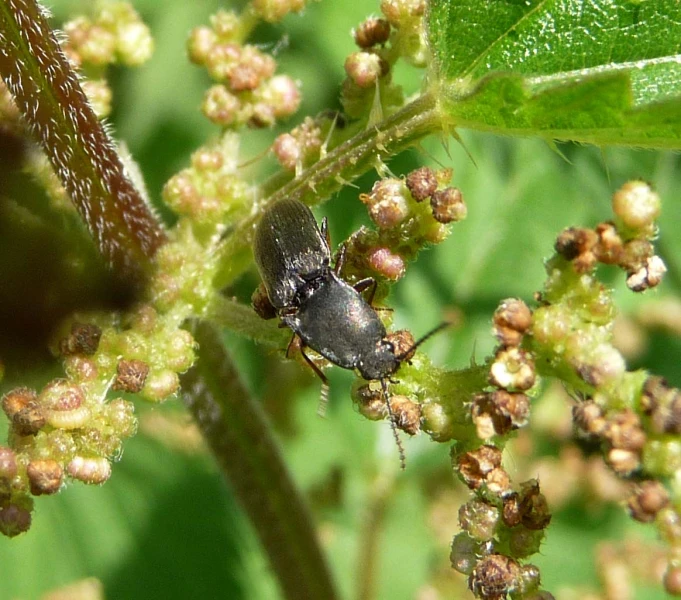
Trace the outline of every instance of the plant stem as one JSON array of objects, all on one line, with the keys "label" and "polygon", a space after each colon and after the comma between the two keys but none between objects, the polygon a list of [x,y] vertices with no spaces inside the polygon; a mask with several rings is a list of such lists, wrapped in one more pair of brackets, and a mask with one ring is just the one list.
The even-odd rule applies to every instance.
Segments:
[{"label": "plant stem", "polygon": [[252,339],[256,342],[279,348],[285,347],[292,335],[290,329],[279,327],[280,319],[274,319],[267,321],[258,316],[252,307],[239,302],[234,299],[225,298],[224,296],[216,295],[205,317],[216,325]]},{"label": "plant stem", "polygon": [[182,387],[185,400],[195,418],[225,477],[231,485],[255,528],[268,556],[286,599],[294,600],[334,600],[338,597],[328,567],[317,539],[309,510],[286,468],[263,412],[258,402],[252,398],[241,382],[237,371],[221,340],[219,331],[207,322],[197,324],[193,333],[200,347],[200,356],[195,367],[183,376]]},{"label": "plant stem", "polygon": [[43,9],[33,0],[0,0],[0,76],[10,91],[25,120],[45,151],[55,171],[88,227],[101,253],[116,273],[125,279],[132,278],[136,283],[144,276],[158,247],[166,241],[165,233],[142,197],[128,178],[113,143],[96,117],[78,81],[78,77],[70,66],[46,20]]},{"label": "plant stem", "polygon": [[385,120],[355,136],[335,148],[295,179],[283,179],[280,174],[274,176],[262,187],[265,198],[258,206],[258,210],[236,226],[233,234],[225,241],[220,261],[222,266],[215,285],[220,288],[228,285],[246,269],[251,262],[250,253],[255,226],[268,206],[282,198],[295,198],[309,205],[317,204],[369,170],[380,166],[382,158],[392,156],[412,145],[428,135],[442,130],[440,114],[435,98],[429,94],[424,94]]},{"label": "plant stem", "polygon": [[373,482],[371,492],[371,499],[369,503],[361,537],[361,548],[357,570],[357,600],[374,600],[376,596],[376,579],[380,554],[380,538],[385,525],[385,519],[389,501],[394,491],[395,485],[395,473],[389,469],[378,474]]}]

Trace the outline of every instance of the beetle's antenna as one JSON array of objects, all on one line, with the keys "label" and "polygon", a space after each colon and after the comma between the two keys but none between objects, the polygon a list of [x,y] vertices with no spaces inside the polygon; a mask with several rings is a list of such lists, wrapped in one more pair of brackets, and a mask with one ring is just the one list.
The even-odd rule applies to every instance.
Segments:
[{"label": "beetle's antenna", "polygon": [[429,339],[429,338],[443,330],[451,325],[451,322],[448,321],[444,321],[423,336],[418,340],[409,348],[407,350],[396,356],[396,358],[400,363],[419,346]]},{"label": "beetle's antenna", "polygon": [[381,382],[389,416],[391,429],[398,449],[400,460],[401,469],[405,471],[406,463],[404,449],[398,434],[395,422],[395,416],[393,412],[388,391],[386,380],[384,377]]}]

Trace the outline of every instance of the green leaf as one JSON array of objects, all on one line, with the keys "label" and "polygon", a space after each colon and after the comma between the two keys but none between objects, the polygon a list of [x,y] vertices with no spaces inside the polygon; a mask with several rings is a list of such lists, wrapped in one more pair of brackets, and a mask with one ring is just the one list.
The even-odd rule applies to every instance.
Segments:
[{"label": "green leaf", "polygon": [[514,135],[537,135],[547,139],[570,140],[601,145],[610,144],[668,148],[681,148],[681,4],[675,0],[467,0],[431,0],[428,22],[428,37],[434,57],[431,77],[446,114],[454,126]]}]

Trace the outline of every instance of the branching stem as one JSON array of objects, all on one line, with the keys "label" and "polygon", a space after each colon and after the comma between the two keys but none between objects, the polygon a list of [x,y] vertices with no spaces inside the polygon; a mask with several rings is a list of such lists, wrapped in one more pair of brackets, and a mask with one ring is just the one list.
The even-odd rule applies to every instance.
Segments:
[{"label": "branching stem", "polygon": [[427,136],[442,130],[442,124],[438,107],[434,97],[425,93],[385,120],[342,143],[296,178],[292,179],[276,175],[262,186],[263,200],[256,211],[235,227],[234,232],[225,242],[221,259],[221,271],[218,276],[218,287],[226,286],[239,276],[250,264],[250,250],[255,226],[268,206],[282,198],[295,198],[309,205],[317,204],[369,170],[380,166],[382,158],[395,155]]}]

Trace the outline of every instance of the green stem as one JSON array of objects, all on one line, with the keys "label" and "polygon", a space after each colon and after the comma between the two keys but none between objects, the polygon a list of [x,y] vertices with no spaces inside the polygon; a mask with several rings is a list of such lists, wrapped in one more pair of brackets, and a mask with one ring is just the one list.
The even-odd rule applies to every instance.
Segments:
[{"label": "green stem", "polygon": [[388,470],[377,475],[372,485],[371,496],[361,536],[361,549],[357,569],[357,600],[373,600],[377,597],[376,592],[380,553],[380,539],[385,526],[386,514],[390,499],[395,489],[395,478],[394,471]]},{"label": "green stem", "polygon": [[139,281],[150,267],[154,252],[167,240],[164,231],[137,190],[127,176],[113,143],[96,117],[79,83],[78,78],[60,48],[56,38],[35,0],[0,0],[0,76],[10,91],[20,111],[48,157],[55,171],[88,227],[102,255],[120,276]]},{"label": "green stem", "polygon": [[245,388],[221,340],[219,331],[206,322],[197,324],[193,333],[200,347],[200,356],[196,366],[183,376],[182,387],[185,400],[193,414],[226,479],[228,480],[253,524],[269,558],[285,597],[291,600],[335,600],[338,596],[316,535],[309,509],[286,468],[261,407]]},{"label": "green stem", "polygon": [[371,169],[379,167],[383,158],[388,158],[413,145],[425,137],[442,129],[440,113],[433,95],[424,94],[385,120],[355,136],[335,148],[323,158],[294,179],[284,178],[279,174],[263,185],[266,199],[259,203],[258,210],[236,226],[233,233],[223,244],[221,259],[221,270],[218,275],[216,285],[222,288],[235,280],[251,263],[250,249],[255,226],[268,206],[282,198],[294,198],[311,205],[318,203]]},{"label": "green stem", "polygon": [[236,333],[252,339],[256,342],[280,348],[285,347],[291,337],[291,332],[288,328],[282,329],[279,325],[280,319],[264,320],[256,314],[253,308],[237,301],[223,296],[215,296],[206,318],[215,324]]}]

